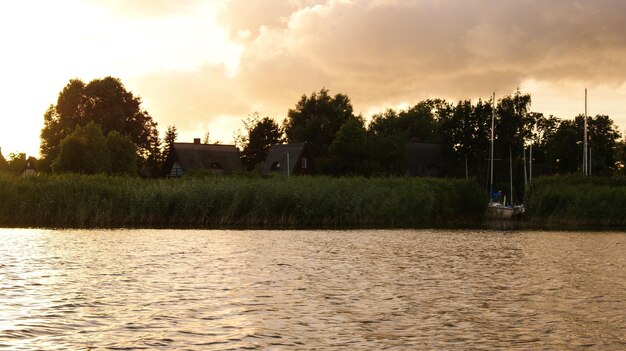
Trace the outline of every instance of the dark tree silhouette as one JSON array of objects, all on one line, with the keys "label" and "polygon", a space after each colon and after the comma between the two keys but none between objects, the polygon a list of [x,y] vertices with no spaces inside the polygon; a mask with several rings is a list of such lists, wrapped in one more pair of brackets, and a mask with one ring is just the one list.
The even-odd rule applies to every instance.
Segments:
[{"label": "dark tree silhouette", "polygon": [[136,175],[138,170],[137,165],[136,153],[135,146],[128,136],[124,136],[116,131],[112,131],[107,135],[106,144],[110,156],[111,164],[111,173],[117,175]]},{"label": "dark tree silhouette", "polygon": [[487,160],[489,155],[491,119],[492,107],[490,103],[479,100],[477,104],[473,105],[469,99],[464,101],[459,101],[448,118],[440,122],[442,131],[441,136],[448,155],[450,159],[449,163],[453,164],[456,171],[453,175],[460,176],[465,176],[465,167],[467,164],[467,176],[479,178],[482,182],[486,173]]},{"label": "dark tree silhouette", "polygon": [[165,160],[167,157],[173,145],[176,141],[178,137],[178,134],[177,129],[175,125],[171,125],[167,127],[167,128],[163,138],[163,148],[162,155],[163,155],[162,159]]},{"label": "dark tree silhouette", "polygon": [[367,132],[365,128],[363,119],[359,117],[352,117],[343,124],[337,133],[329,149],[330,153],[331,168],[335,175],[369,175],[368,162],[371,157]]},{"label": "dark tree silhouette", "polygon": [[616,161],[616,173],[621,175],[626,176],[626,140],[620,140],[616,145],[615,157]]},{"label": "dark tree silhouette", "polygon": [[105,137],[100,126],[91,122],[83,127],[79,126],[68,136],[62,140],[59,155],[52,164],[53,172],[68,172],[88,174],[103,173],[117,175],[137,175],[137,163],[135,146],[128,136],[124,136],[116,131],[112,131]]},{"label": "dark tree silhouette", "polygon": [[353,108],[347,95],[337,94],[333,97],[329,95],[327,89],[322,89],[318,92],[314,92],[308,97],[304,94],[294,108],[289,110],[287,118],[284,122],[284,129],[288,142],[308,142],[311,148],[313,155],[318,158],[323,158],[329,155],[329,148],[338,130],[349,118],[354,117],[353,112]]},{"label": "dark tree silhouette", "polygon": [[245,166],[249,170],[254,169],[257,165],[265,160],[272,145],[282,143],[283,141],[283,133],[280,127],[272,118],[268,117],[261,118],[256,112],[243,122],[246,130],[246,135],[242,135],[238,137],[240,146],[242,147],[242,160]]},{"label": "dark tree silhouette", "polygon": [[106,173],[110,172],[111,168],[110,154],[106,144],[106,138],[103,134],[102,129],[96,123],[92,122],[83,127],[79,126],[69,135],[61,141],[59,154],[52,164],[52,170],[55,172],[68,172],[89,174]]},{"label": "dark tree silhouette", "polygon": [[91,122],[100,125],[105,136],[112,131],[116,131],[130,138],[135,145],[137,156],[143,160],[158,151],[159,140],[156,125],[149,113],[142,109],[140,98],[127,91],[119,79],[111,77],[96,79],[87,84],[78,79],[71,80],[60,93],[56,105],[51,105],[44,115],[44,127],[41,133],[41,153],[45,163],[50,164],[59,154],[61,141],[75,130],[77,126],[84,126]]},{"label": "dark tree silhouette", "polygon": [[521,155],[525,140],[530,138],[533,124],[530,113],[531,96],[528,94],[522,94],[518,89],[515,94],[503,97],[498,103],[496,110],[495,133],[495,154],[502,158],[508,158],[510,148],[514,156]]},{"label": "dark tree silhouette", "polygon": [[[596,115],[595,118],[589,118],[588,123],[588,135],[589,139],[588,144],[590,148],[590,154],[591,170],[592,174],[610,174],[617,170],[616,159],[616,149],[618,145],[618,141],[621,137],[620,133],[612,120],[607,115]],[[584,118],[577,118],[577,124],[584,129]]]},{"label": "dark tree silhouette", "polygon": [[8,157],[6,160],[6,165],[4,170],[10,173],[14,174],[18,174],[23,171],[26,165],[27,161],[26,154],[24,153],[9,153]]},{"label": "dark tree silhouette", "polygon": [[[561,121],[555,133],[546,141],[547,155],[547,161],[554,165],[558,168],[559,173],[566,173],[581,172],[583,148],[584,122],[584,115],[579,115],[573,120],[565,120]],[[588,116],[588,145],[591,149],[591,170],[592,174],[608,174],[617,170],[616,159],[616,149],[618,145],[618,141],[621,136],[617,128],[609,117],[604,115],[597,115],[596,118]]]}]

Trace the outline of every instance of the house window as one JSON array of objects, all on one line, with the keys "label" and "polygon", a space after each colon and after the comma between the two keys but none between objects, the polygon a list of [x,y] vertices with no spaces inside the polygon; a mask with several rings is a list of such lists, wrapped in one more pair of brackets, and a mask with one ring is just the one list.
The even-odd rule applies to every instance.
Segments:
[{"label": "house window", "polygon": [[307,168],[307,159],[306,157],[302,157],[302,168],[305,169]]},{"label": "house window", "polygon": [[277,170],[280,169],[281,165],[280,166],[280,162],[274,162],[272,165],[271,169],[273,170]]}]

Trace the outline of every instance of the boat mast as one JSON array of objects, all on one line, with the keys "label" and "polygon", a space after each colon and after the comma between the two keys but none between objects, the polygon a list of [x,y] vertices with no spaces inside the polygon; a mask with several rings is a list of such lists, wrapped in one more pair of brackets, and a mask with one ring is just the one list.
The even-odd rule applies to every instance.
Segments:
[{"label": "boat mast", "polygon": [[490,159],[490,184],[489,191],[490,203],[492,202],[493,182],[493,176],[494,146],[494,130],[495,108],[495,92],[494,90],[492,97],[492,113],[491,128],[491,132]]},{"label": "boat mast", "polygon": [[512,149],[513,148],[509,147],[510,153],[510,191],[511,189],[510,198],[510,202],[512,206],[513,204],[513,178],[512,159]]},{"label": "boat mast", "polygon": [[524,174],[524,185],[526,189],[526,187],[528,182],[527,171],[527,167],[526,150],[524,145],[523,150],[523,158],[524,168],[523,166]]},{"label": "boat mast", "polygon": [[583,155],[583,175],[586,175],[585,176],[589,174],[588,170],[587,151],[587,88],[585,88],[585,130],[583,138],[583,148],[584,146]]},{"label": "boat mast", "polygon": [[532,154],[532,148],[533,144],[532,141],[530,145],[529,156],[529,182],[532,182],[532,159],[533,161]]}]

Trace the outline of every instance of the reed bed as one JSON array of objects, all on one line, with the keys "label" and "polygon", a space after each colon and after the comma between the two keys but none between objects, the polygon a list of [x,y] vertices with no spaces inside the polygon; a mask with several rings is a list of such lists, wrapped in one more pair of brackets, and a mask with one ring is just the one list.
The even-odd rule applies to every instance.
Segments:
[{"label": "reed bed", "polygon": [[242,227],[251,228],[325,228],[330,227],[373,228],[403,227],[449,226],[480,222],[486,205],[486,196],[477,184],[471,181],[421,178],[358,178],[302,177],[280,178],[211,177],[190,177],[178,179],[143,179],[127,177],[92,176],[67,174],[21,178],[0,174],[0,226],[23,226],[91,228],[138,227],[197,228]]},{"label": "reed bed", "polygon": [[604,228],[621,228],[626,227],[626,177],[593,177],[571,176],[540,177],[532,183],[527,194],[528,220],[535,223],[544,223],[553,226],[574,226]]}]

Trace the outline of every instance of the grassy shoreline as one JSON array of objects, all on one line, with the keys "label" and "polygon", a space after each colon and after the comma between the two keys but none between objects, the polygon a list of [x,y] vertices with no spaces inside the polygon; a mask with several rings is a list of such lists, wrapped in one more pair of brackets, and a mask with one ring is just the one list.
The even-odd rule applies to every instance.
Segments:
[{"label": "grassy shoreline", "polygon": [[565,176],[543,177],[533,181],[526,196],[527,220],[530,224],[542,224],[557,227],[561,226],[599,229],[614,228],[626,228],[626,177],[586,177],[569,175]]},{"label": "grassy shoreline", "polygon": [[440,226],[477,226],[482,219],[487,199],[482,190],[475,182],[460,180],[417,178],[364,178],[294,177],[290,178],[196,177],[177,179],[142,179],[126,177],[88,176],[68,174],[19,178],[0,174],[0,226],[7,227],[108,228],[132,227],[177,228],[418,228]]},{"label": "grassy shoreline", "polygon": [[144,179],[128,177],[65,175],[43,175],[28,178],[16,177],[0,173],[0,227],[97,228],[186,228],[281,229],[319,229],[330,228],[353,229],[410,228],[465,228],[538,229],[623,230],[626,226],[626,177],[588,177],[570,176],[537,178],[529,187],[526,197],[527,214],[525,220],[509,223],[489,223],[483,220],[487,200],[483,190],[474,181],[424,178],[366,178],[294,177],[290,178],[192,177],[177,179]]}]

